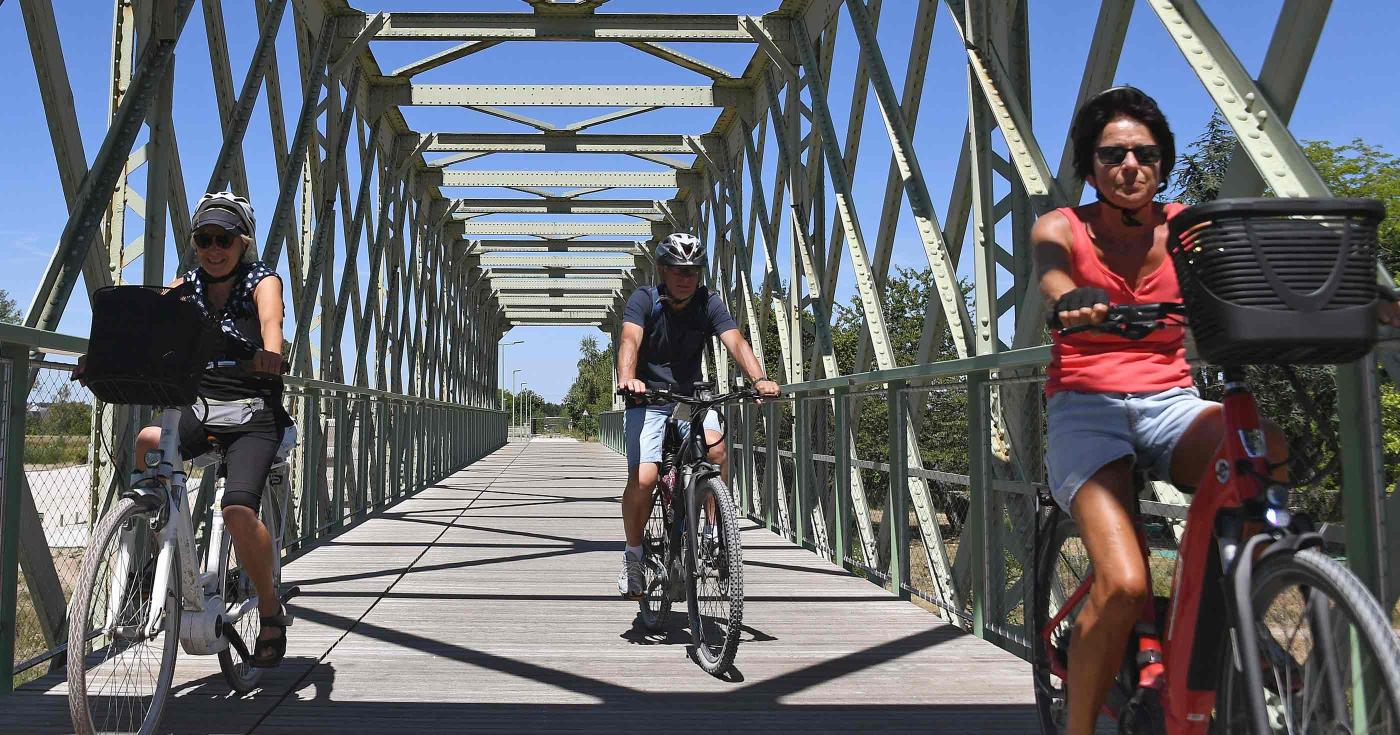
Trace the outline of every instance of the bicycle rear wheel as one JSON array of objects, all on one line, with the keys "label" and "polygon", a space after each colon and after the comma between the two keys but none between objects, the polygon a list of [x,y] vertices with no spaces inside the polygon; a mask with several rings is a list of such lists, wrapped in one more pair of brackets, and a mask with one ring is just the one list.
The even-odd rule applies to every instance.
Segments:
[{"label": "bicycle rear wheel", "polygon": [[159,550],[158,534],[150,525],[156,516],[129,499],[121,500],[97,525],[92,534],[70,606],[67,677],[71,720],[77,733],[112,732],[146,733],[155,731],[167,700],[176,662],[180,619],[179,592],[179,554],[171,554],[164,599],[153,599]]},{"label": "bicycle rear wheel", "polygon": [[[1253,570],[1250,593],[1255,615],[1251,626],[1259,651],[1268,732],[1310,732],[1400,733],[1400,644],[1384,612],[1354,574],[1320,550],[1313,548],[1267,558]],[[1215,732],[1242,732],[1252,729],[1245,679],[1234,642],[1222,652],[1221,678],[1217,685]]]},{"label": "bicycle rear wheel", "polygon": [[640,617],[643,624],[650,632],[657,633],[663,630],[671,612],[672,600],[669,593],[670,577],[667,566],[671,556],[669,528],[671,513],[658,493],[654,494],[651,514],[643,533],[643,560],[646,588],[643,596],[639,601]]},{"label": "bicycle rear wheel", "polygon": [[[1066,682],[1054,671],[1067,672],[1071,635],[1082,601],[1051,631],[1049,645],[1042,634],[1091,571],[1089,556],[1078,534],[1077,526],[1069,515],[1055,506],[1040,522],[1039,539],[1035,558],[1036,571],[1031,626],[1027,633],[1032,645],[1033,683],[1042,732],[1048,735],[1066,732],[1068,712]],[[1116,718],[1133,694],[1136,685],[1130,673],[1118,675],[1111,686],[1104,705]]]},{"label": "bicycle rear wheel", "polygon": [[737,652],[743,612],[743,564],[741,540],[731,493],[719,478],[712,477],[699,484],[689,512],[687,569],[688,603],[695,659],[707,673],[718,674],[728,670]]}]

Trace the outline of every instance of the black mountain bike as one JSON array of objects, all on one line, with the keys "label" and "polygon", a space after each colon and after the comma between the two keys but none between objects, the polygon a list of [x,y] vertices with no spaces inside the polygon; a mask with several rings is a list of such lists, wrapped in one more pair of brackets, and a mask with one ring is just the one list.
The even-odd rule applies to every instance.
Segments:
[{"label": "black mountain bike", "polygon": [[[743,564],[741,540],[733,497],[721,478],[719,468],[705,459],[712,445],[706,443],[703,424],[706,413],[725,403],[758,396],[751,388],[713,397],[707,384],[701,384],[695,397],[680,395],[668,390],[651,390],[639,395],[618,391],[632,400],[652,404],[676,404],[676,409],[666,421],[659,478],[653,493],[652,511],[644,532],[642,548],[647,590],[639,603],[642,623],[653,633],[663,630],[673,603],[686,598],[695,660],[708,674],[720,674],[730,669],[737,651],[743,611]],[[689,435],[683,440],[682,425],[689,425]]]}]

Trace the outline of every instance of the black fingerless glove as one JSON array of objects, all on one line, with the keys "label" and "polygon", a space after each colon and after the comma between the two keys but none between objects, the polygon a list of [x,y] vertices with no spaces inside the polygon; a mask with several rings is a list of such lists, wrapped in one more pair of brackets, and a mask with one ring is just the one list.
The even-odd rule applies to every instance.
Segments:
[{"label": "black fingerless glove", "polygon": [[1067,292],[1058,299],[1051,308],[1051,312],[1047,318],[1047,323],[1053,328],[1061,328],[1058,314],[1063,311],[1072,311],[1101,304],[1106,305],[1110,304],[1108,294],[1104,289],[1095,287],[1078,287]]}]

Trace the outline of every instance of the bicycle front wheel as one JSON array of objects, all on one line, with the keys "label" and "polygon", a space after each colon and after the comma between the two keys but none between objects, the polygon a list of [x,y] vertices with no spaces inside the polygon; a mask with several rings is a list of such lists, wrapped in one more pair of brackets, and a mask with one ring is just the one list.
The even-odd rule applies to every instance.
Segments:
[{"label": "bicycle front wheel", "polygon": [[124,498],[95,526],[69,609],[68,678],[70,713],[76,732],[83,734],[99,732],[146,733],[155,731],[167,700],[176,662],[180,620],[178,554],[171,554],[169,568],[164,571],[164,594],[157,600],[159,534],[151,527],[155,515]]},{"label": "bicycle front wheel", "polygon": [[1217,690],[1216,733],[1249,731],[1252,715],[1241,665],[1258,667],[1264,690],[1266,731],[1284,733],[1319,732],[1400,733],[1400,644],[1383,610],[1351,571],[1316,548],[1267,558],[1253,570],[1250,593],[1253,609],[1252,632],[1258,645],[1258,662],[1241,662],[1236,643],[1225,648]]},{"label": "bicycle front wheel", "polygon": [[728,670],[737,652],[743,613],[743,561],[740,535],[731,493],[719,478],[713,477],[699,484],[689,512],[687,557],[689,610],[695,660],[707,673],[718,674]]}]

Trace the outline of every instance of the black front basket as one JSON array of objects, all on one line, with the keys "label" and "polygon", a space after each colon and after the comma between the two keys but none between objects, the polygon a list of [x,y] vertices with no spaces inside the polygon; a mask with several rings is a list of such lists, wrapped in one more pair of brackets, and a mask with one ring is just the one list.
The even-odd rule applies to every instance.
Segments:
[{"label": "black front basket", "polygon": [[114,286],[98,289],[93,295],[93,317],[84,377],[94,396],[107,403],[164,406],[185,406],[195,402],[201,377],[213,351],[215,334],[196,306],[168,289],[143,286]]},{"label": "black front basket", "polygon": [[1377,339],[1377,228],[1385,213],[1382,203],[1368,199],[1259,198],[1218,200],[1187,209],[1170,221],[1168,247],[1174,262],[1188,319],[1201,358],[1222,365],[1265,364],[1333,364],[1354,361],[1371,350]]}]

